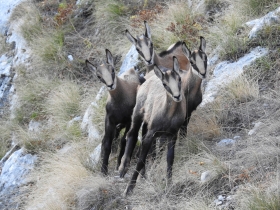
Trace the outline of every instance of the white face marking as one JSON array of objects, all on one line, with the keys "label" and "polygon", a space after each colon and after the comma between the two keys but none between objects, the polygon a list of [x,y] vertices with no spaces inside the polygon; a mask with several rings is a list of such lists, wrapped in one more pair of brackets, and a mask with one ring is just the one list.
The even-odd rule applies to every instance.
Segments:
[{"label": "white face marking", "polygon": [[109,71],[107,67],[103,64],[99,66],[98,71],[98,75],[104,80],[105,84],[106,85],[108,90],[111,91],[109,90],[114,90],[116,88],[116,84],[115,79],[113,80],[112,76],[112,72]]}]

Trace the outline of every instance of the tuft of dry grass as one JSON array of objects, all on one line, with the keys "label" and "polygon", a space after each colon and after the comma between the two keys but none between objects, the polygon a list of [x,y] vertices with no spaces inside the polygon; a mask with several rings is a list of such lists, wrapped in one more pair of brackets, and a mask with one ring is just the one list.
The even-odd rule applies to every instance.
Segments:
[{"label": "tuft of dry grass", "polygon": [[155,48],[160,51],[165,50],[171,45],[176,42],[180,40],[186,42],[188,46],[192,49],[193,47],[197,45],[198,39],[200,35],[202,35],[205,30],[204,26],[204,21],[203,16],[196,11],[194,11],[190,8],[186,2],[176,1],[171,3],[167,4],[168,8],[164,13],[159,13],[157,20],[151,23],[152,39],[153,39]]},{"label": "tuft of dry grass", "polygon": [[46,104],[46,109],[49,115],[53,118],[56,123],[60,124],[60,122],[67,122],[73,118],[74,117],[79,115],[80,113],[80,107],[81,93],[80,88],[76,83],[68,81],[68,82],[65,81],[62,83],[54,89],[52,91],[49,95]]},{"label": "tuft of dry grass", "polygon": [[25,209],[68,209],[74,207],[74,203],[76,190],[81,182],[82,183],[84,179],[90,176],[90,173],[84,167],[81,163],[78,157],[79,154],[77,144],[76,146],[72,144],[59,152],[54,154],[47,153],[42,155],[41,160],[41,165],[37,170],[32,172],[32,178],[36,180],[34,188],[28,198],[25,205]]}]

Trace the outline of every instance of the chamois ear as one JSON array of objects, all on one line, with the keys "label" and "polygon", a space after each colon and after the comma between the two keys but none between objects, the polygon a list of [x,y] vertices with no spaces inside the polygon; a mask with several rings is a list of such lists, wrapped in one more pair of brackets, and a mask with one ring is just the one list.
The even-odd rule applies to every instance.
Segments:
[{"label": "chamois ear", "polygon": [[97,68],[89,61],[86,59],[85,61],[87,68],[91,70],[92,72],[96,73]]},{"label": "chamois ear", "polygon": [[206,45],[206,41],[205,41],[204,37],[200,36],[200,45],[199,49],[204,52],[205,52]]},{"label": "chamois ear", "polygon": [[154,64],[154,71],[156,75],[159,79],[163,80],[163,73],[156,64],[155,66]]},{"label": "chamois ear", "polygon": [[186,45],[186,44],[184,41],[182,44],[182,50],[186,57],[190,60],[191,52]]},{"label": "chamois ear", "polygon": [[174,71],[179,74],[180,68],[180,66],[177,58],[175,57],[177,56],[173,56],[173,71]]},{"label": "chamois ear", "polygon": [[114,59],[111,53],[108,49],[104,50],[106,51],[107,63],[113,66],[114,68]]},{"label": "chamois ear", "polygon": [[148,21],[144,21],[145,29],[145,36],[149,38],[151,41],[151,31],[149,26],[147,22]]},{"label": "chamois ear", "polygon": [[126,36],[130,42],[136,46],[137,40],[132,36],[128,30],[126,30],[125,33]]}]

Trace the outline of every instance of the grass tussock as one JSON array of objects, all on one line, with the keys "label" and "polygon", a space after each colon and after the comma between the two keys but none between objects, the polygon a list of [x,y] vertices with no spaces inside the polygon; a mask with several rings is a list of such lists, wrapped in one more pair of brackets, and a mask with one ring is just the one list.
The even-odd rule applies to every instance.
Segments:
[{"label": "grass tussock", "polygon": [[4,155],[5,155],[9,148],[11,143],[12,133],[12,126],[9,122],[8,124],[6,119],[1,119],[0,124],[0,134],[1,132],[0,139],[0,161]]},{"label": "grass tussock", "polygon": [[46,100],[51,89],[55,87],[58,84],[54,81],[51,81],[44,77],[28,78],[28,73],[25,68],[21,68],[20,73],[25,76],[19,77],[16,84],[17,89],[19,105],[15,111],[15,119],[18,123],[23,124],[29,123],[32,119],[37,120],[46,118],[46,111],[45,106]]},{"label": "grass tussock", "polygon": [[202,15],[194,11],[189,7],[187,3],[179,1],[175,1],[177,2],[168,4],[168,9],[163,13],[158,15],[157,22],[151,23],[152,33],[152,40],[153,38],[155,48],[160,51],[165,50],[172,44],[180,40],[185,41],[190,48],[196,47],[198,42],[199,36],[202,35],[205,29],[203,26],[204,20]]},{"label": "grass tussock", "polygon": [[246,13],[252,16],[256,16],[265,15],[267,12],[272,11],[272,10],[277,8],[278,5],[279,7],[279,0],[246,0],[242,2],[245,9]]},{"label": "grass tussock", "polygon": [[75,147],[72,145],[68,147],[69,151],[62,151],[52,155],[50,154],[46,154],[42,157],[41,166],[37,171],[34,171],[32,175],[36,182],[34,189],[26,202],[25,209],[66,209],[73,208],[76,190],[80,183],[82,183],[84,179],[91,175],[89,173],[80,162],[78,157],[79,153]]},{"label": "grass tussock", "polygon": [[74,117],[79,115],[80,113],[80,108],[81,92],[79,86],[73,82],[68,81],[70,82],[65,82],[61,84],[55,89],[50,93],[46,103],[46,109],[48,113],[57,123],[62,122],[67,122],[73,118]]}]

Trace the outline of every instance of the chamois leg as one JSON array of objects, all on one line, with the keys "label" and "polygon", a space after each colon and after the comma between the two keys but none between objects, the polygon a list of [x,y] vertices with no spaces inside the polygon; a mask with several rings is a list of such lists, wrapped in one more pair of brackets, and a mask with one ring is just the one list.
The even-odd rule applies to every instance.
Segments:
[{"label": "chamois leg", "polygon": [[106,116],[105,123],[105,134],[102,141],[101,158],[102,164],[101,168],[101,172],[105,175],[107,175],[108,171],[108,164],[109,156],[111,152],[111,148],[113,139],[115,135],[115,130],[116,125],[112,122],[109,120],[108,116]]},{"label": "chamois leg", "polygon": [[168,143],[167,160],[167,174],[168,184],[172,183],[171,182],[172,174],[172,168],[174,160],[174,153],[175,145],[177,137],[177,133],[173,136],[172,136],[168,139]]},{"label": "chamois leg", "polygon": [[142,147],[140,156],[138,160],[136,168],[133,174],[129,184],[126,189],[124,193],[125,196],[131,193],[132,193],[133,190],[136,184],[137,178],[139,174],[139,173],[143,168],[145,166],[146,160],[147,155],[151,147],[153,140],[153,132],[148,132],[145,138],[142,142]]},{"label": "chamois leg", "polygon": [[111,151],[112,153],[116,153],[118,149],[119,143],[118,145],[118,141],[117,141],[121,130],[124,128],[125,128],[125,124],[119,123],[121,124],[117,124],[116,127],[116,129],[114,138],[112,142]]},{"label": "chamois leg", "polygon": [[[146,136],[147,132],[147,123],[143,123],[142,128],[142,142]],[[141,171],[141,173],[140,173],[142,177],[146,178],[146,163]],[[137,156],[138,158],[140,157],[142,145],[139,147],[137,154],[138,152]]]},{"label": "chamois leg", "polygon": [[[143,123],[142,128],[142,141],[144,139],[147,132],[147,123]],[[139,158],[141,151],[141,146],[139,146],[136,154],[136,157]]]},{"label": "chamois leg", "polygon": [[116,170],[118,170],[119,167],[121,162],[121,159],[125,151],[126,141],[126,137],[127,133],[129,130],[131,123],[127,123],[126,125],[125,132],[122,138],[121,137],[120,146],[120,152],[118,157]]},{"label": "chamois leg", "polygon": [[127,134],[127,140],[124,154],[121,160],[121,163],[119,169],[121,179],[122,178],[123,178],[126,173],[128,169],[132,154],[137,142],[138,136],[138,132],[141,126],[142,122],[142,118],[140,115],[134,117],[132,122],[131,127]]}]

